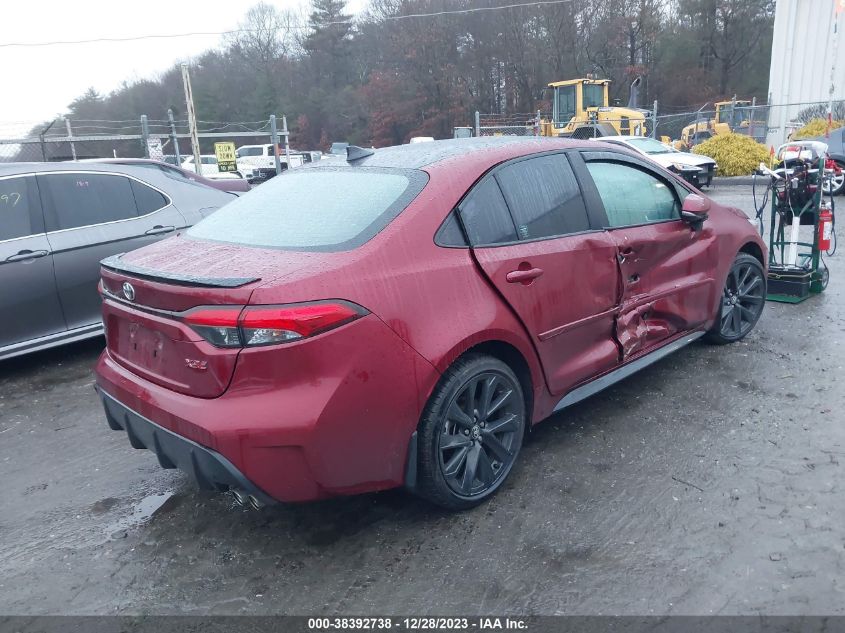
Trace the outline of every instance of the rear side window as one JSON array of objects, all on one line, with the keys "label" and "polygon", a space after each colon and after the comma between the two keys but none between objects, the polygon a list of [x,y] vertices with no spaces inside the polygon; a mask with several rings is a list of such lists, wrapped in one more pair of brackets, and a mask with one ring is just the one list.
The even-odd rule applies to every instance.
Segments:
[{"label": "rear side window", "polygon": [[609,228],[646,224],[680,218],[680,206],[674,191],[666,182],[643,170],[625,164],[609,162],[588,162],[587,167],[594,181],[606,212]]},{"label": "rear side window", "polygon": [[563,154],[555,154],[523,160],[505,167],[495,174],[513,216],[519,238],[525,240],[564,235],[586,231],[590,229],[587,213],[577,182],[567,159]]},{"label": "rear side window", "polygon": [[137,209],[129,178],[123,176],[91,173],[82,173],[62,174],[38,175],[38,180],[45,205],[45,218],[47,231],[67,229],[98,224],[137,217]]},{"label": "rear side window", "polygon": [[355,167],[303,168],[286,172],[233,201],[189,229],[187,233],[191,237],[253,246],[295,250],[347,250],[361,245],[373,237],[401,212],[424,187],[428,179],[424,172],[415,170]]},{"label": "rear side window", "polygon": [[132,190],[139,215],[145,215],[156,211],[164,207],[169,203],[166,197],[158,191],[146,185],[134,180],[130,180]]},{"label": "rear side window", "polygon": [[40,220],[41,212],[34,177],[14,177],[0,180],[0,241],[33,235],[44,232]]},{"label": "rear side window", "polygon": [[494,178],[488,177],[475,187],[460,206],[460,214],[471,244],[476,245],[487,245],[517,241],[516,229],[498,184]]}]

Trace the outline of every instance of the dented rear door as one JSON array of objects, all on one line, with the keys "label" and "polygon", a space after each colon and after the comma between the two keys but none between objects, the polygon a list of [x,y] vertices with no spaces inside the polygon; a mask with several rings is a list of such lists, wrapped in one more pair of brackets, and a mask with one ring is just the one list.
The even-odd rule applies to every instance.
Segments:
[{"label": "dented rear door", "polygon": [[555,394],[564,393],[581,382],[611,369],[618,363],[619,355],[614,336],[614,322],[619,293],[615,243],[605,231],[591,229],[578,185],[565,155],[559,153],[537,156],[511,162],[496,170],[481,181],[460,205],[459,212],[473,248],[473,255],[479,267],[522,322],[532,338],[542,364],[550,391]]}]

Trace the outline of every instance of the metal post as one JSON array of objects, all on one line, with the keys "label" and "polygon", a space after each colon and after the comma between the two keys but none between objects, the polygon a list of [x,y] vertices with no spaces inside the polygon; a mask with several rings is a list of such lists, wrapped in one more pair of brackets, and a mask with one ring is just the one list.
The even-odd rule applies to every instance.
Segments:
[{"label": "metal post", "polygon": [[749,137],[756,140],[754,133],[754,120],[756,113],[756,96],[752,98],[751,108],[749,115]]},{"label": "metal post", "polygon": [[188,116],[189,130],[191,137],[191,142],[195,166],[195,170],[198,175],[202,175],[202,167],[199,141],[197,133],[197,125],[191,86],[187,63],[183,63],[181,66],[184,89]]},{"label": "metal post", "polygon": [[172,109],[168,109],[168,118],[170,127],[171,135],[171,139],[173,144],[176,161],[177,165],[181,165],[182,161],[179,148],[178,139],[176,135],[176,130],[173,112]]},{"label": "metal post", "polygon": [[732,133],[734,131],[735,121],[735,117],[736,101],[737,99],[735,94],[731,101],[731,109],[730,118],[729,129]]},{"label": "metal post", "polygon": [[50,130],[55,123],[54,119],[49,125],[42,129],[38,136],[39,138],[43,162],[48,162],[45,137],[47,132]]},{"label": "metal post", "polygon": [[[276,122],[276,117],[274,114],[270,116],[271,140],[273,147],[275,170],[278,176],[281,172],[281,168],[278,145],[279,144],[279,140]],[[288,162],[288,167],[290,166]]]},{"label": "metal post", "polygon": [[657,138],[657,124],[658,126],[657,118],[658,104],[658,100],[655,100],[653,104],[652,119],[652,125],[651,138]]},{"label": "metal post", "polygon": [[283,115],[282,119],[284,140],[286,161],[289,169],[292,167],[290,159],[289,133],[286,120],[286,115]]},{"label": "metal post", "polygon": [[540,136],[542,135],[541,124],[541,112],[538,108],[536,115],[535,136]]},{"label": "metal post", "polygon": [[478,137],[480,136],[480,113],[477,111],[475,111],[475,136]]},{"label": "metal post", "polygon": [[148,118],[145,114],[141,116],[140,120],[141,126],[141,134],[142,138],[141,141],[143,146],[144,156],[145,158],[149,159],[150,157],[148,139],[149,141],[149,133]]},{"label": "metal post", "polygon": [[69,139],[72,156],[74,161],[78,160],[75,145],[73,138],[72,130],[70,120],[66,118],[64,118],[68,139]]}]

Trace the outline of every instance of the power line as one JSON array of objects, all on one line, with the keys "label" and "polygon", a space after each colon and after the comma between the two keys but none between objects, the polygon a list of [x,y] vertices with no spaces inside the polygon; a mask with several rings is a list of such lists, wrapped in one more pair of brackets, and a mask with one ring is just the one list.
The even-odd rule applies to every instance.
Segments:
[{"label": "power line", "polygon": [[[219,36],[258,32],[260,29],[234,29],[222,31],[200,31],[170,34],[153,34],[124,37],[106,37],[77,40],[60,40],[36,42],[12,42],[0,43],[0,48],[25,47],[39,47],[101,43],[116,43],[157,39],[171,39],[201,36]],[[497,6],[450,10],[434,12],[391,16],[385,16],[382,21],[394,21],[410,19],[436,17],[452,15],[494,11],[525,7],[564,4],[572,2],[572,0],[534,0],[534,1]],[[312,27],[305,25],[290,25],[286,30],[308,30]],[[322,26],[348,25],[349,21],[328,22]]]}]

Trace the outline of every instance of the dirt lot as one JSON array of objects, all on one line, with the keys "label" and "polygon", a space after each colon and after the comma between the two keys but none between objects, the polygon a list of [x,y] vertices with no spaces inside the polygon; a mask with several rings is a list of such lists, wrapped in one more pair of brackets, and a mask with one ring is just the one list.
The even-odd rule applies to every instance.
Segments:
[{"label": "dirt lot", "polygon": [[[723,348],[696,343],[607,391],[548,420],[535,430],[508,485],[494,500],[468,513],[447,515],[399,491],[256,512],[238,509],[228,497],[198,493],[182,473],[161,470],[151,452],[132,450],[125,435],[108,430],[92,384],[91,367],[103,343],[97,340],[0,364],[0,614],[268,613],[545,614],[832,614],[845,612],[845,409],[843,253],[829,262],[832,280],[827,292],[800,305],[768,304],[760,325],[744,342]],[[713,196],[751,210],[750,188],[722,187]]]}]

